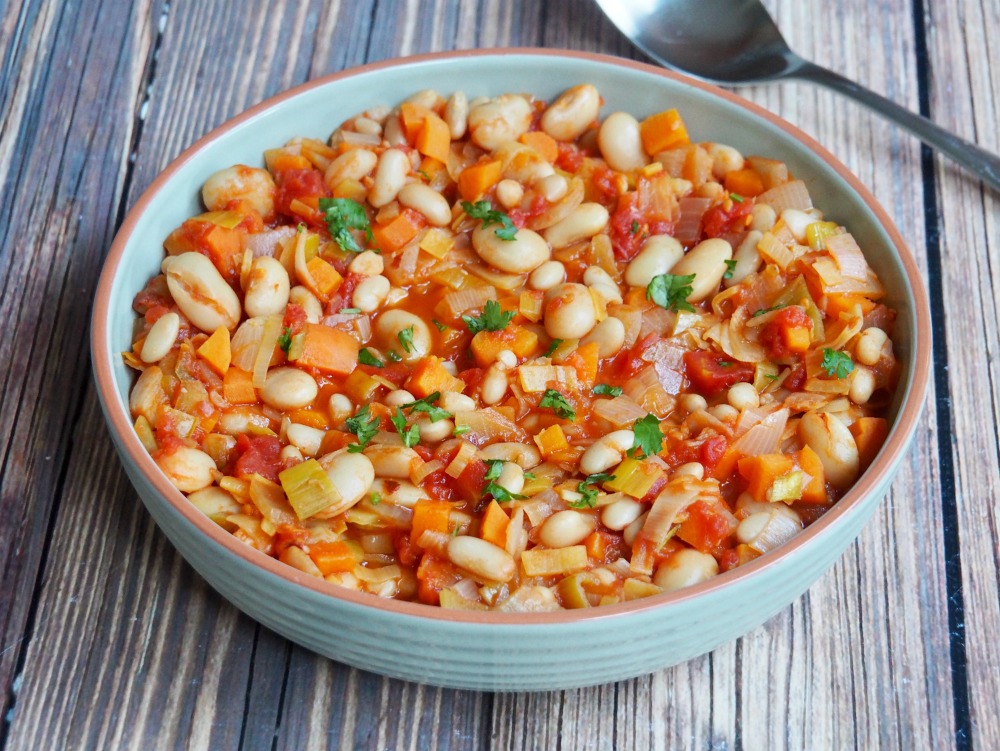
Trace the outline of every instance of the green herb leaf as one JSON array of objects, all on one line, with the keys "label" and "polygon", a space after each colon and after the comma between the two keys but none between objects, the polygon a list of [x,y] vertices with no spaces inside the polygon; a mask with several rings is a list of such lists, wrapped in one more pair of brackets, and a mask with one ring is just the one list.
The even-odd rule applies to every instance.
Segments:
[{"label": "green herb leaf", "polygon": [[420,439],[420,433],[419,426],[415,424],[411,426],[407,427],[406,418],[403,413],[401,408],[397,407],[395,415],[391,417],[391,421],[402,439],[404,444],[407,448],[411,448],[418,443]]},{"label": "green herb leaf", "polygon": [[737,264],[737,262],[734,258],[729,260],[725,260],[727,270],[723,275],[723,279],[727,280],[732,278]]},{"label": "green herb leaf", "polygon": [[376,357],[366,348],[363,348],[359,350],[358,361],[361,364],[373,367],[383,368],[385,364]]},{"label": "green herb leaf", "polygon": [[396,363],[401,362],[402,357],[394,351],[388,351],[387,357],[390,361]]},{"label": "green herb leaf", "polygon": [[286,327],[277,342],[279,347],[288,355],[292,340],[292,331],[291,327]]},{"label": "green herb leaf", "polygon": [[545,357],[549,357],[563,344],[564,340],[558,339],[553,339],[550,344],[547,350],[543,356]]},{"label": "green herb leaf", "polygon": [[440,398],[440,392],[435,392],[422,399],[410,403],[403,406],[412,413],[415,412],[422,412],[427,414],[431,422],[436,422],[443,419],[447,419],[452,417],[451,413],[433,404]]},{"label": "green herb leaf", "polygon": [[534,473],[528,472],[524,472],[523,474],[525,479],[530,480],[536,479],[536,475]]},{"label": "green herb leaf", "polygon": [[728,195],[730,195],[731,200],[737,203],[742,203],[745,199],[740,195],[732,192]]},{"label": "green herb leaf", "polygon": [[600,490],[593,486],[615,479],[615,476],[607,473],[598,473],[587,476],[583,481],[578,483],[577,490],[583,497],[576,501],[569,502],[569,505],[574,508],[593,508],[596,502]]},{"label": "green herb leaf", "polygon": [[684,310],[694,312],[694,307],[687,302],[687,298],[693,291],[691,284],[695,278],[695,274],[679,276],[669,274],[662,274],[652,278],[647,288],[646,297],[665,309],[676,311]]},{"label": "green herb leaf", "polygon": [[771,312],[781,309],[786,306],[778,304],[771,307],[764,309],[759,309],[753,313],[751,317],[756,317]]},{"label": "green herb leaf", "polygon": [[620,387],[607,384],[596,384],[592,390],[592,394],[596,396],[606,396],[617,397],[622,395],[623,389]]},{"label": "green herb leaf", "polygon": [[426,180],[430,182],[430,176],[423,170],[418,169],[415,172]]},{"label": "green herb leaf", "polygon": [[409,354],[413,352],[413,339],[415,327],[416,326],[412,325],[397,332],[397,337],[405,352]]},{"label": "green herb leaf", "polygon": [[494,481],[500,477],[504,460],[485,460],[488,466],[488,468],[485,478],[488,482],[483,491],[483,495],[490,495],[499,503],[508,502],[514,500],[524,500],[526,496],[511,492]]},{"label": "green herb leaf", "polygon": [[505,461],[501,459],[487,459],[483,461],[487,464],[488,469],[484,477],[485,480],[490,481],[498,479],[502,471],[502,467]]},{"label": "green herb leaf", "polygon": [[575,420],[575,411],[564,395],[553,389],[547,389],[544,393],[539,405],[541,407],[549,407],[553,409],[556,415],[564,419],[571,421]]},{"label": "green herb leaf", "polygon": [[359,410],[355,416],[346,420],[346,426],[348,431],[356,435],[359,443],[349,445],[347,449],[349,453],[361,453],[379,430],[379,418],[370,415],[370,405],[366,405]]},{"label": "green herb leaf", "polygon": [[632,220],[630,228],[630,234],[634,235],[640,230],[640,226],[637,220]]},{"label": "green herb leaf", "polygon": [[473,204],[467,201],[462,202],[462,210],[471,218],[480,220],[484,227],[494,224],[498,224],[502,226],[493,233],[503,241],[514,241],[517,229],[508,215],[498,210],[494,210],[489,200],[482,200]]},{"label": "green herb leaf", "polygon": [[350,230],[363,230],[369,243],[373,237],[368,217],[363,205],[349,198],[320,198],[318,203],[319,209],[324,214],[324,218],[332,239],[345,251],[357,253],[361,253],[364,249],[359,245]]},{"label": "green herb leaf", "polygon": [[644,457],[654,456],[661,451],[664,437],[660,428],[660,421],[655,415],[647,414],[645,418],[637,419],[633,425],[634,443],[628,454],[634,456],[637,450]]},{"label": "green herb leaf", "polygon": [[471,427],[467,425],[462,425],[456,424],[452,434],[457,437],[463,435],[471,430]]},{"label": "green herb leaf", "polygon": [[373,492],[370,496],[369,501],[373,506],[379,504],[382,500],[382,494],[377,492]]},{"label": "green herb leaf", "polygon": [[361,314],[361,310],[358,308],[343,308],[338,312],[344,315],[348,315]]},{"label": "green herb leaf", "polygon": [[471,333],[475,334],[481,331],[500,331],[505,329],[515,315],[515,311],[503,311],[499,303],[493,300],[488,300],[485,304],[481,315],[477,317],[463,315],[462,319]]},{"label": "green herb leaf", "polygon": [[838,378],[844,378],[850,374],[854,369],[854,364],[849,353],[828,348],[822,349],[823,357],[821,366],[826,372],[828,376]]},{"label": "green herb leaf", "polygon": [[449,328],[447,325],[441,323],[436,319],[432,319],[432,322],[439,332],[443,332]]}]

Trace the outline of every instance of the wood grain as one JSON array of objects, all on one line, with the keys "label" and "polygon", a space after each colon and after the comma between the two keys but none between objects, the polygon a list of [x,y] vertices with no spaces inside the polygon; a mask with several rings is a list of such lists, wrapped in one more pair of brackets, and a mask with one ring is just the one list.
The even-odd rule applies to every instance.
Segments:
[{"label": "wood grain", "polygon": [[[76,5],[26,1],[0,13],[0,179],[11,199],[0,205],[0,322],[11,335],[0,340],[2,478],[0,482],[0,558],[5,584],[0,596],[0,682],[9,711],[0,746],[18,748],[364,749],[948,748],[956,732],[952,670],[967,670],[973,739],[980,748],[1000,748],[997,571],[997,374],[1000,218],[996,194],[939,162],[933,175],[938,211],[925,216],[920,146],[883,120],[827,92],[793,84],[739,91],[802,127],[840,157],[887,208],[926,269],[926,249],[941,237],[949,390],[931,395],[920,431],[889,496],[855,547],[800,600],[752,634],[684,665],[630,681],[579,691],[497,695],[434,689],[382,678],[325,660],[256,625],[215,594],[177,555],[151,522],[121,471],[102,424],[86,365],[85,339],[90,297],[106,247],[125,211],[160,170],[196,138],[248,106],[303,80],[369,61],[439,49],[521,45],[567,47],[640,57],[588,1],[443,0],[292,2],[121,3],[88,0]],[[998,24],[998,8],[969,2],[936,5],[929,16],[927,61],[917,60],[923,31],[910,2],[807,4],[777,0],[768,3],[796,50],[910,107],[920,104],[918,65],[928,65],[932,112],[941,123],[996,150],[1000,71],[987,29]],[[949,633],[943,492],[955,483],[961,549],[968,663],[952,666]],[[935,435],[940,403],[954,416],[953,439]]]}]

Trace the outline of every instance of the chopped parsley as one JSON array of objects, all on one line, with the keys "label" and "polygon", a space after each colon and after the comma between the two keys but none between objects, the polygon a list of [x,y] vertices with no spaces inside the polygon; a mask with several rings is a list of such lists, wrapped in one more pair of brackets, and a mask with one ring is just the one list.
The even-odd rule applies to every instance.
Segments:
[{"label": "chopped parsley", "polygon": [[572,405],[568,401],[565,396],[556,390],[552,389],[546,389],[539,404],[540,407],[548,407],[552,408],[558,417],[571,421],[575,420],[575,411]]},{"label": "chopped parsley", "polygon": [[694,274],[681,276],[669,274],[656,275],[647,286],[646,297],[661,307],[669,310],[678,311],[682,310],[692,312],[696,309],[687,301],[687,297],[694,291],[691,283],[696,279]]},{"label": "chopped parsley", "polygon": [[462,319],[470,332],[474,334],[484,331],[500,331],[505,329],[515,315],[515,311],[503,311],[499,303],[493,300],[488,300],[485,304],[481,315],[477,317],[463,315]]},{"label": "chopped parsley", "polygon": [[419,442],[420,438],[420,432],[418,424],[407,427],[406,418],[403,413],[401,408],[397,407],[395,415],[391,417],[391,421],[402,439],[404,444],[407,448],[411,448]]},{"label": "chopped parsley", "polygon": [[622,395],[623,389],[620,387],[607,384],[596,384],[592,390],[592,394],[596,396],[606,396],[617,397]]},{"label": "chopped parsley", "polygon": [[523,474],[525,479],[529,480],[533,480],[536,479],[536,475],[534,473],[528,472],[524,472]]},{"label": "chopped parsley", "polygon": [[636,420],[633,425],[634,441],[632,448],[628,452],[630,456],[635,456],[638,451],[641,457],[654,456],[662,450],[664,436],[660,428],[660,420],[654,415],[648,413],[646,417]]},{"label": "chopped parsley", "polygon": [[581,494],[582,498],[576,501],[569,502],[569,505],[574,508],[594,508],[597,498],[599,492],[595,485],[615,479],[615,476],[605,473],[596,473],[588,476],[577,485],[577,491]]},{"label": "chopped parsley", "polygon": [[388,359],[393,362],[397,363],[401,361],[402,359],[400,355],[393,351],[389,351],[387,355]]},{"label": "chopped parsley", "polygon": [[287,355],[291,346],[292,336],[292,331],[291,327],[286,327],[278,339],[278,345]]},{"label": "chopped parsley", "polygon": [[413,402],[403,406],[412,413],[415,412],[422,412],[427,414],[431,422],[435,422],[452,417],[451,413],[433,404],[440,398],[440,392],[434,392],[424,398]]},{"label": "chopped parsley", "polygon": [[319,209],[323,213],[331,238],[345,251],[356,253],[360,253],[364,250],[357,242],[350,230],[363,230],[368,241],[372,240],[373,236],[368,217],[364,207],[359,203],[349,198],[320,198],[318,203]]},{"label": "chopped parsley", "polygon": [[449,328],[447,325],[441,323],[436,319],[432,319],[432,322],[439,332],[443,332]]},{"label": "chopped parsley", "polygon": [[503,460],[485,460],[488,466],[487,472],[484,478],[488,482],[483,491],[483,495],[490,495],[499,503],[508,502],[514,500],[523,500],[527,496],[513,493],[494,481],[499,478],[502,471]]},{"label": "chopped parsley", "polygon": [[640,229],[640,226],[637,220],[632,220],[630,228],[630,234],[634,235],[638,233]]},{"label": "chopped parsley", "polygon": [[349,445],[347,449],[349,453],[361,453],[379,430],[379,418],[370,415],[370,405],[364,405],[355,416],[346,420],[346,426],[349,431],[357,436],[358,443]]},{"label": "chopped parsley", "polygon": [[456,424],[452,434],[457,437],[463,435],[471,430],[471,427],[467,425],[462,425]]},{"label": "chopped parsley", "polygon": [[742,203],[745,199],[740,195],[732,192],[729,194],[731,200],[737,203]]},{"label": "chopped parsley", "polygon": [[358,361],[361,364],[379,368],[384,368],[384,363],[375,357],[367,348],[363,348],[359,350]]},{"label": "chopped parsley", "polygon": [[507,214],[493,209],[492,204],[487,200],[481,200],[474,204],[467,201],[462,201],[462,209],[470,218],[481,220],[483,228],[495,224],[501,224],[500,228],[495,230],[494,234],[503,241],[514,241],[517,229]]},{"label": "chopped parsley", "polygon": [[838,351],[828,348],[822,349],[823,357],[821,366],[826,372],[828,376],[838,378],[844,378],[850,374],[854,369],[854,364],[848,352]]},{"label": "chopped parsley", "polygon": [[777,304],[771,307],[763,309],[759,309],[753,313],[751,317],[757,317],[761,315],[781,309],[786,306],[781,304]]},{"label": "chopped parsley", "polygon": [[549,357],[562,345],[564,340],[558,339],[553,339],[543,357]]},{"label": "chopped parsley", "polygon": [[415,325],[410,326],[397,332],[397,337],[401,345],[406,353],[412,353],[414,350],[413,340]]},{"label": "chopped parsley", "polygon": [[343,308],[338,312],[343,315],[351,315],[360,314],[361,312],[360,308]]},{"label": "chopped parsley", "polygon": [[418,169],[417,171],[416,169],[416,174],[417,174],[424,178],[425,180],[430,181],[431,177],[423,170]]},{"label": "chopped parsley", "polygon": [[373,492],[370,496],[369,501],[373,506],[381,503],[382,499],[382,494],[377,492]]},{"label": "chopped parsley", "polygon": [[729,260],[725,260],[726,267],[726,271],[723,275],[723,279],[727,280],[732,278],[738,262],[734,259]]}]

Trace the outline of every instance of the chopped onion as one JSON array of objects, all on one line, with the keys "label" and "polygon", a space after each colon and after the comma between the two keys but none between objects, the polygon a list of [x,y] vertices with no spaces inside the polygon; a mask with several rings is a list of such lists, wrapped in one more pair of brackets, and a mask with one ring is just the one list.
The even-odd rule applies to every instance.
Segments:
[{"label": "chopped onion", "polygon": [[528,501],[522,503],[520,508],[528,519],[532,528],[537,527],[546,519],[557,511],[565,509],[566,504],[554,490],[546,489]]},{"label": "chopped onion", "polygon": [[479,410],[456,412],[455,417],[456,425],[468,426],[470,430],[465,436],[470,440],[480,445],[491,442],[500,441],[508,442],[512,441],[528,443],[528,434],[515,423],[502,415],[492,407]]},{"label": "chopped onion", "polygon": [[658,306],[655,306],[642,312],[642,322],[639,334],[639,338],[645,337],[651,334],[662,336],[666,335],[673,330],[676,319],[676,314]]},{"label": "chopped onion", "polygon": [[697,480],[691,476],[682,476],[673,479],[666,485],[654,501],[639,535],[658,548],[667,541],[670,531],[677,519],[678,515],[692,503],[696,501],[710,483]]},{"label": "chopped onion", "polygon": [[[463,472],[477,452],[476,447],[468,441],[462,440],[458,451],[445,471],[450,477],[457,478]],[[456,425],[462,424],[458,420],[456,415]]]},{"label": "chopped onion", "polygon": [[741,522],[737,533],[739,538],[750,547],[760,553],[765,553],[778,547],[796,536],[801,529],[801,525],[788,515],[773,510],[765,512],[759,512],[752,514]]},{"label": "chopped onion", "polygon": [[421,483],[429,476],[445,467],[443,462],[437,459],[429,461],[425,461],[415,469],[411,470],[411,474],[410,478],[413,483],[417,485]]},{"label": "chopped onion", "polygon": [[296,233],[293,227],[284,226],[271,230],[266,230],[259,233],[243,235],[242,240],[243,248],[252,250],[253,257],[272,256]]},{"label": "chopped onion", "polygon": [[528,535],[527,531],[524,527],[524,522],[525,514],[522,508],[517,508],[512,515],[507,529],[505,549],[513,557],[515,561],[519,560],[521,554],[526,549],[528,541]]},{"label": "chopped onion", "polygon": [[646,417],[646,411],[630,398],[625,396],[621,396],[613,399],[599,399],[594,402],[593,410],[596,415],[606,420],[617,428],[629,427],[638,419]]},{"label": "chopped onion", "polygon": [[611,304],[608,309],[609,315],[619,319],[622,323],[625,329],[625,336],[623,348],[631,348],[639,338],[642,326],[643,316],[643,309],[636,306],[617,304]]},{"label": "chopped onion", "polygon": [[744,456],[754,456],[776,452],[780,444],[789,415],[789,409],[782,408],[765,417],[760,423],[751,428],[733,444],[733,448]]},{"label": "chopped onion", "polygon": [[693,244],[698,240],[701,234],[701,223],[704,215],[714,202],[710,198],[686,197],[679,200],[679,214],[674,231],[674,237],[683,244]]},{"label": "chopped onion", "polygon": [[274,315],[266,318],[258,349],[253,363],[252,374],[252,382],[254,387],[260,389],[264,387],[268,368],[281,333],[281,316]]},{"label": "chopped onion", "polygon": [[469,310],[482,308],[486,302],[497,299],[496,290],[493,286],[487,285],[464,288],[447,294],[441,300],[441,311],[443,316],[449,318],[456,318]]},{"label": "chopped onion", "polygon": [[510,274],[497,271],[483,264],[470,264],[466,267],[469,272],[482,279],[497,288],[510,291],[523,286],[526,278],[524,274]]},{"label": "chopped onion", "polygon": [[757,203],[769,204],[778,214],[787,209],[797,209],[805,211],[813,207],[812,201],[804,182],[800,180],[794,180],[774,187],[757,196]]},{"label": "chopped onion", "polygon": [[341,136],[344,143],[354,146],[379,146],[381,142],[381,138],[379,135],[362,133],[344,130],[337,131]]},{"label": "chopped onion", "polygon": [[556,203],[550,206],[543,212],[528,220],[526,226],[531,229],[537,231],[548,228],[570,215],[584,201],[585,189],[583,180],[578,177],[570,178],[567,194]]},{"label": "chopped onion", "polygon": [[826,248],[836,261],[841,273],[845,276],[857,279],[867,279],[869,266],[863,255],[861,250],[854,238],[849,232],[837,235],[826,237]]}]

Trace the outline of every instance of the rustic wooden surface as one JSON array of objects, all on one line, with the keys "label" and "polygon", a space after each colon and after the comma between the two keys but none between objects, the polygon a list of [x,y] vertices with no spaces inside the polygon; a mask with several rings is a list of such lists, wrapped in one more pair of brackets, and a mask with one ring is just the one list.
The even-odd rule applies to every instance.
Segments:
[{"label": "rustic wooden surface", "polygon": [[[257,625],[220,598],[183,562],[153,525],[119,467],[96,404],[86,347],[89,310],[102,259],[123,216],[157,172],[198,136],[261,99],[310,78],[365,62],[432,50],[517,45],[573,48],[641,58],[587,0],[338,0],[334,2],[209,2],[86,0],[76,3],[0,0],[0,324],[7,335],[0,339],[0,576],[0,746],[12,749],[304,748],[385,749],[841,749],[1000,748],[1000,479],[998,333],[1000,298],[1000,197],[879,118],[825,91],[798,84],[740,89],[740,93],[799,125],[840,157],[877,196],[906,236],[927,275],[933,305],[935,377],[920,430],[891,493],[855,547],[804,596],[761,628],[703,658],[644,678],[586,690],[542,694],[498,695],[435,689],[385,679],[319,658]],[[774,0],[767,3],[796,50],[999,152],[1000,64],[993,31],[1000,27],[997,0],[808,3]]]}]

